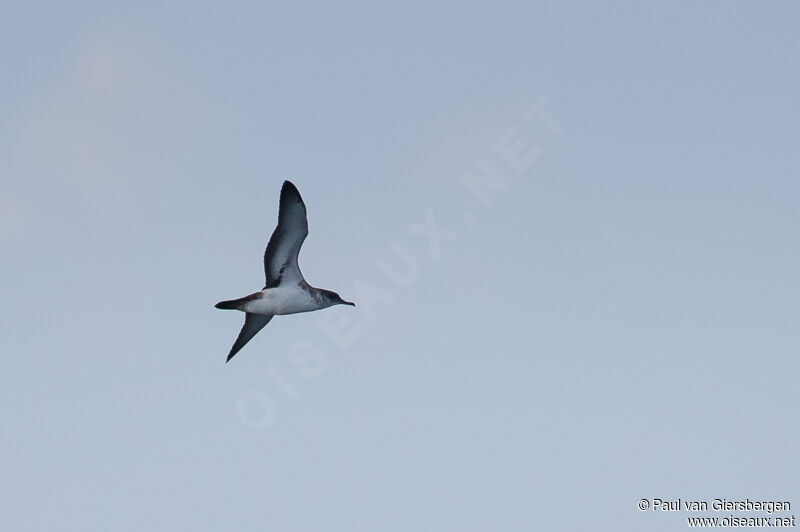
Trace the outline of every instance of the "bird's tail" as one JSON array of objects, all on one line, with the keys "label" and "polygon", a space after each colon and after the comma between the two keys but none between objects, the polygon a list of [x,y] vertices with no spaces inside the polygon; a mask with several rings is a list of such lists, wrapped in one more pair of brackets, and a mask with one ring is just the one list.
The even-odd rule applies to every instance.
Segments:
[{"label": "bird's tail", "polygon": [[245,305],[249,302],[256,299],[263,297],[262,292],[257,292],[238,299],[221,301],[215,305],[215,308],[220,309],[231,310],[229,309],[238,310],[244,310]]},{"label": "bird's tail", "polygon": [[214,308],[227,310],[230,309],[238,309],[242,302],[241,298],[240,299],[232,300],[221,301],[216,304]]}]

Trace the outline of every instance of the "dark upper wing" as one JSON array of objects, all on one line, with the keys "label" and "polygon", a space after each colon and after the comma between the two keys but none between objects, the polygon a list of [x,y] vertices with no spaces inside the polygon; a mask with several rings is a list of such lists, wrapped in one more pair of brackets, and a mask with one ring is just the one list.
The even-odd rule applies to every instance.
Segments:
[{"label": "dark upper wing", "polygon": [[266,288],[270,288],[286,282],[298,282],[304,279],[298,265],[298,255],[303,242],[308,233],[308,225],[305,205],[296,187],[289,181],[285,181],[281,189],[278,224],[271,237],[265,251],[264,260],[266,279]]},{"label": "dark upper wing", "polygon": [[247,313],[246,314],[245,322],[235,342],[230,351],[226,361],[227,362],[241,350],[273,317],[272,315],[266,315]]}]

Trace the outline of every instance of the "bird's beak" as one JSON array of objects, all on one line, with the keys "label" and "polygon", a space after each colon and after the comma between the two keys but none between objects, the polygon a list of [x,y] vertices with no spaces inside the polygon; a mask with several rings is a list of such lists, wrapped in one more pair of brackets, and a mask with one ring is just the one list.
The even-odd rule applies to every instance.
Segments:
[{"label": "bird's beak", "polygon": [[343,301],[342,304],[343,304],[355,307],[355,303],[351,302]]}]

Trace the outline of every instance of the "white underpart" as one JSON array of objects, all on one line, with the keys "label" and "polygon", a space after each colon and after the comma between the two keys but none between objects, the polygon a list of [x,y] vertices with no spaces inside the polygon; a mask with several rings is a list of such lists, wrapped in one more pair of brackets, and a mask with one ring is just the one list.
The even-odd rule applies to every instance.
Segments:
[{"label": "white underpart", "polygon": [[264,297],[250,301],[246,305],[244,309],[246,312],[269,315],[278,315],[299,313],[312,311],[321,309],[330,305],[320,305],[307,291],[303,290],[297,285],[281,285],[276,287],[263,290]]}]

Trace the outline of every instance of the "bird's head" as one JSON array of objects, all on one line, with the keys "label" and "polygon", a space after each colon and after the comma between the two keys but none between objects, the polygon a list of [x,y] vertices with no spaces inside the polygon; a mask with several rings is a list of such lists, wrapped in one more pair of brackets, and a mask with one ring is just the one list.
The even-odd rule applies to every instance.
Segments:
[{"label": "bird's head", "polygon": [[325,290],[325,294],[329,302],[333,305],[347,305],[355,307],[355,303],[344,300],[338,293],[331,291]]}]

